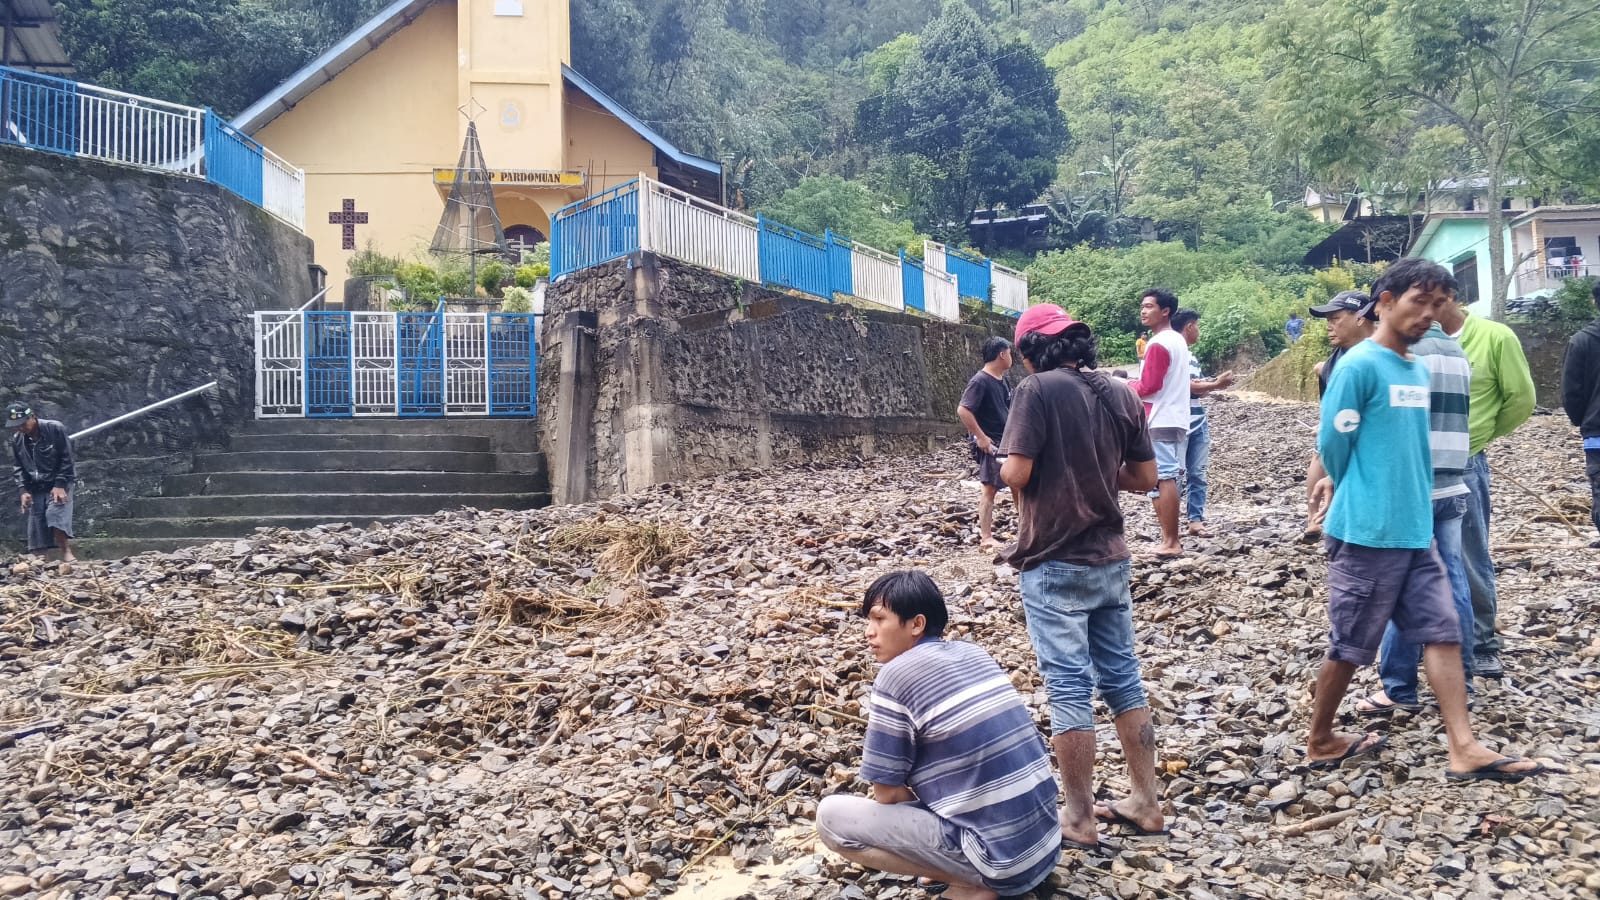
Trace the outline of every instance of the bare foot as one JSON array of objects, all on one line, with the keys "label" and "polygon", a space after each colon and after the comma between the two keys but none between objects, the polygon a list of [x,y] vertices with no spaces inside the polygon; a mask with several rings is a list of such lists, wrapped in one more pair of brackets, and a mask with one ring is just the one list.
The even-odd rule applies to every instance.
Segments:
[{"label": "bare foot", "polygon": [[992,537],[984,537],[980,539],[979,544],[980,549],[992,549],[998,546],[998,542]]},{"label": "bare foot", "polygon": [[998,900],[998,893],[983,887],[957,884],[951,884],[941,897],[951,900]]},{"label": "bare foot", "polygon": [[1158,805],[1152,802],[1137,803],[1131,797],[1120,800],[1096,802],[1093,815],[1099,820],[1129,827],[1140,833],[1157,834],[1165,831],[1165,821]]},{"label": "bare foot", "polygon": [[1058,821],[1062,838],[1075,844],[1092,846],[1098,843],[1099,838],[1097,825],[1094,819],[1090,818],[1074,822],[1069,822],[1064,808],[1058,812]]},{"label": "bare foot", "polygon": [[1187,527],[1187,531],[1190,536],[1201,537],[1209,537],[1210,533],[1207,531],[1203,522],[1190,522]]}]

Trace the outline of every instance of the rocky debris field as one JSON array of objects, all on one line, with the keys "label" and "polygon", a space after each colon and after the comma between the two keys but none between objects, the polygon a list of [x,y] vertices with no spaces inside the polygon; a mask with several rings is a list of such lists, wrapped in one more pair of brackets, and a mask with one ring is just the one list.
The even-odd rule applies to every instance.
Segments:
[{"label": "rocky debris field", "polygon": [[[979,642],[1002,662],[1044,727],[1046,706],[1020,616],[1015,575],[976,550],[975,490],[964,453],[955,447],[920,459],[878,459],[665,486],[603,503],[522,513],[459,511],[388,528],[326,527],[58,571],[34,562],[0,567],[0,896],[91,897],[733,897],[706,874],[759,865],[737,888],[765,897],[918,897],[907,879],[862,872],[802,841],[821,795],[852,789],[873,665],[852,611],[869,580],[896,567],[927,566],[951,598],[954,636]],[[1303,474],[1314,408],[1224,397],[1213,404],[1212,532],[1179,561],[1156,565],[1148,503],[1129,496],[1136,616],[1174,833],[1165,845],[1114,841],[1108,854],[1067,853],[1051,885],[1067,897],[1600,897],[1600,606],[1578,441],[1564,420],[1542,415],[1493,449],[1506,682],[1481,685],[1473,717],[1490,745],[1547,760],[1558,773],[1513,787],[1446,783],[1440,721],[1432,709],[1386,723],[1392,742],[1381,757],[1328,773],[1306,771],[1298,754],[1326,628],[1322,549],[1303,540]],[[1106,797],[1126,788],[1114,735],[1103,726],[1098,774]],[[1375,684],[1370,670],[1359,677],[1351,697]]]}]

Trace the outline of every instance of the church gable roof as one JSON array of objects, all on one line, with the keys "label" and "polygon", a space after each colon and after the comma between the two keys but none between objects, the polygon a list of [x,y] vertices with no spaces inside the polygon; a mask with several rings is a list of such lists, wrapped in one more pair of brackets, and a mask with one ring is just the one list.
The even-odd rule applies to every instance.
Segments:
[{"label": "church gable roof", "polygon": [[[231,124],[247,134],[256,132],[343,72],[422,14],[436,0],[397,0],[313,60],[237,116]],[[671,162],[690,170],[720,176],[720,164],[682,151],[571,67],[563,63],[562,72],[564,82],[580,91],[620,120]]]}]

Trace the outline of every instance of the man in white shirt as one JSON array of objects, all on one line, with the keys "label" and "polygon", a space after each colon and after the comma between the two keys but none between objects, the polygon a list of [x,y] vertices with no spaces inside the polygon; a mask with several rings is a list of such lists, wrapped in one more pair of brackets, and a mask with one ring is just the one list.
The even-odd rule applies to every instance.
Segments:
[{"label": "man in white shirt", "polygon": [[1172,292],[1161,288],[1152,288],[1141,293],[1140,321],[1154,333],[1146,351],[1139,378],[1130,385],[1144,402],[1158,469],[1158,486],[1151,494],[1161,531],[1161,541],[1156,554],[1158,559],[1173,559],[1184,555],[1179,530],[1180,494],[1178,484],[1184,473],[1190,413],[1190,350],[1182,335],[1171,328],[1171,318],[1178,308],[1178,300]]}]

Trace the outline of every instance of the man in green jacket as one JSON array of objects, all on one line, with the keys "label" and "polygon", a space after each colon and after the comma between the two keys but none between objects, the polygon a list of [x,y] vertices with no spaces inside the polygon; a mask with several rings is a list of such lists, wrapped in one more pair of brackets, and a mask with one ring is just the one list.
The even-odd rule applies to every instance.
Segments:
[{"label": "man in green jacket", "polygon": [[1470,491],[1462,530],[1463,556],[1471,590],[1474,619],[1473,671],[1477,676],[1498,679],[1503,673],[1496,625],[1497,603],[1496,583],[1489,542],[1490,482],[1486,448],[1493,441],[1515,430],[1530,417],[1535,404],[1535,389],[1528,363],[1516,335],[1505,324],[1470,315],[1457,297],[1457,303],[1448,304],[1437,319],[1442,328],[1459,342],[1472,368],[1469,419],[1469,460],[1464,476]]}]

